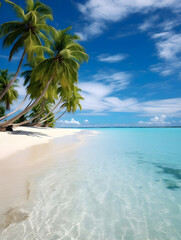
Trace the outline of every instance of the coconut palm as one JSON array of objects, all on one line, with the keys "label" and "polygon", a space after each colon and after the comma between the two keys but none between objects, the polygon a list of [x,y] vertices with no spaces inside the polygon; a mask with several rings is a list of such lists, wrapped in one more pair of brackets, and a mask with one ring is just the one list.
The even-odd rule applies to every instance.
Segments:
[{"label": "coconut palm", "polygon": [[19,109],[20,111],[20,109],[24,104],[28,96],[28,95],[27,93],[20,105],[13,111],[12,111],[9,113],[1,117],[0,116],[0,120],[1,122],[4,118],[5,119],[10,116],[17,112]]},{"label": "coconut palm", "polygon": [[[5,106],[6,110],[10,110],[10,105],[14,102],[12,101],[17,100],[18,96],[18,94],[17,90],[14,89],[19,86],[17,84],[13,84],[8,90],[5,94],[1,100],[1,102],[5,104]],[[0,93],[4,90],[9,83],[12,76],[12,74],[8,74],[8,69],[6,70],[0,70]],[[15,83],[17,83],[17,80],[15,80]]]},{"label": "coconut palm", "polygon": [[63,98],[66,99],[67,99],[62,106],[59,111],[56,112],[55,115],[61,111],[63,107],[64,108],[66,109],[61,114],[61,115],[54,120],[53,119],[51,123],[55,122],[61,118],[66,112],[70,112],[74,113],[77,110],[78,106],[81,111],[82,109],[81,105],[79,101],[84,99],[78,92],[82,91],[77,86],[73,85],[72,88],[71,97],[70,95],[68,99],[65,92],[62,93],[65,94]]},{"label": "coconut palm", "polygon": [[47,42],[49,41],[45,33],[49,33],[52,28],[46,24],[46,19],[52,19],[52,12],[50,8],[46,5],[38,1],[30,0],[26,0],[26,10],[24,11],[20,6],[9,0],[5,0],[5,2],[11,5],[15,11],[17,17],[21,19],[21,21],[15,21],[7,22],[1,25],[0,32],[0,37],[4,37],[3,43],[3,47],[8,47],[13,45],[9,57],[10,61],[16,52],[17,53],[20,49],[23,49],[22,57],[21,57],[18,68],[15,75],[1,94],[0,99],[2,98],[8,89],[13,83],[18,75],[24,58],[27,53],[28,62],[32,60],[34,54],[33,47],[35,45],[42,45],[42,41]]},{"label": "coconut palm", "polygon": [[[44,116],[44,111],[48,110],[47,109],[46,104],[47,100],[45,99],[42,100],[34,107],[33,108],[29,116],[28,117],[27,115],[25,119],[22,118],[22,122],[21,120],[20,122],[21,118],[20,116],[19,121],[16,120],[14,126],[17,126],[26,125],[31,122],[33,122],[37,119],[40,119],[43,114]],[[24,116],[26,115],[22,115]]]},{"label": "coconut palm", "polygon": [[5,127],[13,123],[17,119],[29,111],[44,97],[50,101],[50,103],[55,101],[58,96],[58,91],[57,90],[60,85],[62,89],[68,88],[71,96],[71,89],[72,85],[78,83],[78,74],[79,64],[84,62],[88,60],[88,56],[85,52],[84,48],[76,42],[80,38],[67,32],[71,29],[69,28],[64,30],[54,31],[52,34],[52,41],[50,47],[36,46],[33,48],[37,51],[42,50],[42,49],[48,53],[50,57],[45,59],[39,63],[37,65],[33,70],[30,83],[27,88],[27,91],[30,95],[32,99],[35,99],[33,103],[28,107],[20,113],[11,119],[1,124],[0,125]]}]

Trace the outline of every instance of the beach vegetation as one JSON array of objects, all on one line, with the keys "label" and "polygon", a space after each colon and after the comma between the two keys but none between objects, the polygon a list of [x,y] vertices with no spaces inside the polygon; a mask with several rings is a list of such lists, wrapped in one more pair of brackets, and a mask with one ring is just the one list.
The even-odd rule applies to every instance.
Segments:
[{"label": "beach vegetation", "polygon": [[[3,46],[6,47],[13,46],[10,52],[9,60],[13,59],[14,54],[22,50],[23,51],[18,68],[14,76],[13,76],[4,90],[0,92],[0,96],[1,100],[3,97],[13,84],[19,73],[26,56],[26,62],[24,66],[29,68],[20,74],[24,77],[24,85],[26,86],[27,94],[22,103],[23,104],[28,97],[30,103],[20,112],[11,118],[3,122],[2,121],[7,117],[0,118],[0,128],[6,128],[10,126],[24,125],[28,124],[40,126],[53,126],[56,121],[67,112],[71,112],[74,113],[78,108],[82,110],[80,102],[83,98],[80,93],[82,91],[78,87],[78,71],[81,63],[88,61],[88,56],[83,46],[82,46],[77,42],[81,39],[76,35],[71,33],[71,27],[61,30],[57,30],[46,23],[48,19],[53,20],[52,11],[48,6],[38,1],[31,0],[27,1],[25,10],[18,5],[11,1],[5,0],[5,2],[12,6],[17,16],[20,21],[7,22],[1,25],[0,32],[0,36],[3,37]],[[22,116],[28,116],[25,120]],[[15,112],[21,108],[17,108]]]},{"label": "beach vegetation", "polygon": [[5,94],[13,83],[17,77],[22,65],[25,55],[27,55],[27,60],[32,62],[35,52],[33,46],[36,45],[43,45],[42,41],[46,42],[49,41],[46,35],[53,28],[46,24],[46,19],[53,19],[51,9],[46,5],[38,1],[26,1],[26,6],[25,10],[18,5],[11,1],[5,0],[6,3],[12,6],[19,20],[20,21],[12,21],[1,24],[0,33],[0,37],[4,37],[3,42],[3,47],[6,48],[12,46],[9,56],[9,62],[13,57],[13,56],[21,50],[23,50],[22,54],[16,73],[7,86],[4,90],[0,95],[1,100]]},{"label": "beach vegetation", "polygon": [[[13,84],[12,84],[0,101],[3,105],[4,104],[6,110],[10,110],[10,105],[13,104],[14,101],[17,100],[18,96],[18,92],[15,88],[19,87],[18,86],[17,84],[17,80],[16,78]],[[3,91],[7,86],[9,84],[10,80],[14,75],[12,74],[8,74],[8,69],[4,70],[0,70],[0,92],[4,92]]]},{"label": "beach vegetation", "polygon": [[4,106],[0,104],[0,117],[3,117],[5,114],[5,107]]}]

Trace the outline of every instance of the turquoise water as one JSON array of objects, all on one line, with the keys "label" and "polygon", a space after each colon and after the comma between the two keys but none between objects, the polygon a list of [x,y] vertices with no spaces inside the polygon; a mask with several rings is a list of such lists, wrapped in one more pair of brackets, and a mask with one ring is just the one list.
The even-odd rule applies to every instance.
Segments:
[{"label": "turquoise water", "polygon": [[32,203],[25,207],[20,210],[29,213],[29,217],[24,222],[13,224],[3,231],[0,239],[5,239],[32,240],[36,239],[49,240],[126,240],[181,240],[181,129],[155,129],[123,128],[121,129],[96,129],[99,134],[86,137],[84,143],[65,154],[58,154],[57,159],[56,166],[51,169],[48,174],[41,176],[37,178],[35,194],[32,197]]}]

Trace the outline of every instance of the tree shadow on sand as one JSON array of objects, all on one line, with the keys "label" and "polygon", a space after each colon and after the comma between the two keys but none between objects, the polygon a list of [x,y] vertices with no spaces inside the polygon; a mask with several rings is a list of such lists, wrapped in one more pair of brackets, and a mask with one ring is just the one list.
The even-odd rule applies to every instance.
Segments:
[{"label": "tree shadow on sand", "polygon": [[44,136],[48,137],[49,135],[39,132],[28,131],[20,130],[16,130],[18,131],[9,132],[9,134],[16,135],[22,135],[36,137],[42,138],[40,137],[46,137]]}]

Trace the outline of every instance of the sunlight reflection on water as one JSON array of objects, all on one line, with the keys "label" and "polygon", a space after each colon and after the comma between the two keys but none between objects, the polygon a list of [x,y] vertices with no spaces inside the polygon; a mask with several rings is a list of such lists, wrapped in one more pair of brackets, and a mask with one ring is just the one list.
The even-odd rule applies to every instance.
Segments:
[{"label": "sunlight reflection on water", "polygon": [[[41,174],[32,181],[32,190],[29,203],[18,210],[24,213],[28,213],[28,217],[20,222],[13,223],[0,234],[0,239],[5,240],[24,240],[37,239],[56,240],[60,239],[65,240],[138,240],[181,240],[181,231],[180,227],[181,223],[181,182],[179,178],[175,177],[173,168],[178,175],[181,168],[181,149],[179,145],[181,141],[181,129],[108,129],[100,130],[100,134],[92,136],[84,143],[66,152],[53,155],[56,159],[55,164],[46,174]],[[177,188],[169,188],[167,180],[179,187]],[[170,175],[167,168],[172,169]]]}]

